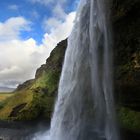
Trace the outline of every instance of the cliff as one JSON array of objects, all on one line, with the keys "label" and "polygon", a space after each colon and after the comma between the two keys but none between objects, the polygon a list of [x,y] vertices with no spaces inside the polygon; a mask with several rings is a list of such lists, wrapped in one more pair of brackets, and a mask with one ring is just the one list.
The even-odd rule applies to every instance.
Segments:
[{"label": "cliff", "polygon": [[56,96],[58,85],[60,75],[62,67],[65,52],[67,44],[67,40],[64,40],[57,45],[55,49],[51,52],[50,57],[46,60],[46,64],[44,64],[39,68],[38,68],[36,72],[35,79],[30,80],[18,86],[16,90],[14,92],[14,96],[11,97],[7,99],[2,103],[1,102],[0,111],[0,119],[3,120],[31,120],[36,119],[40,117],[44,117],[45,118],[50,119],[53,108],[54,102]]},{"label": "cliff", "polygon": [[130,131],[140,132],[140,79],[140,26],[139,28],[140,22],[140,1],[138,0],[114,0],[113,7],[112,6],[113,12],[113,16],[112,20],[113,24],[114,40],[114,67],[115,91],[115,95],[119,104],[117,105],[122,107],[119,110],[119,117],[121,121],[122,126],[127,129],[132,130]]}]

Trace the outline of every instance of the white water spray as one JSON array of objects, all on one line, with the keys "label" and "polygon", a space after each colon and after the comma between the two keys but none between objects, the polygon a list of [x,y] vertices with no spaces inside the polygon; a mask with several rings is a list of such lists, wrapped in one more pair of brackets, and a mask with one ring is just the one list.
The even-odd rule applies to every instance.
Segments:
[{"label": "white water spray", "polygon": [[58,97],[55,107],[54,113],[52,118],[50,131],[49,138],[45,139],[54,140],[119,140],[116,127],[115,119],[114,103],[112,94],[112,76],[111,47],[112,42],[111,42],[109,22],[109,13],[108,0],[81,0],[78,10],[74,28],[68,41],[68,46],[66,52],[62,73],[59,86]]}]

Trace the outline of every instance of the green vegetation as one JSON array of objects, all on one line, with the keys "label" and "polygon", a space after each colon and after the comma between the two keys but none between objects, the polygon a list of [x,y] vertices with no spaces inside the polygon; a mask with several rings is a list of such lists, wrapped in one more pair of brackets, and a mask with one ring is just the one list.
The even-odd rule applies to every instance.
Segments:
[{"label": "green vegetation", "polygon": [[42,117],[44,117],[49,120],[51,115],[49,114],[52,112],[53,106],[52,108],[53,104],[54,98],[48,97],[44,94],[36,93],[34,93],[32,97],[32,100],[29,102],[28,103],[26,106],[27,107],[25,107],[19,112],[18,113],[16,117],[12,117],[13,120],[32,120],[37,118],[41,116]]},{"label": "green vegetation", "polygon": [[39,90],[43,90],[41,92],[46,91],[48,96],[51,96],[51,94],[55,94],[54,93],[57,89],[57,87],[60,75],[60,71],[56,70],[55,71],[49,70],[47,71],[49,72],[45,72],[45,70],[42,74],[42,76],[35,80],[34,84],[32,85],[31,89],[37,92],[39,92]]},{"label": "green vegetation", "polygon": [[0,93],[0,102],[1,102],[6,99],[12,96],[14,94],[7,92],[2,92],[4,93]]},{"label": "green vegetation", "polygon": [[13,93],[5,92],[1,92],[0,95],[0,109],[5,105],[5,101],[9,99],[10,97],[14,95]]},{"label": "green vegetation", "polygon": [[132,109],[122,107],[119,111],[119,118],[120,122],[124,128],[128,129],[134,132],[139,132],[140,134],[140,112],[138,112],[131,110]]},{"label": "green vegetation", "polygon": [[50,119],[51,114],[53,109],[54,99],[54,97],[49,97],[43,93],[36,93],[32,90],[26,90],[28,91],[23,91],[17,92],[12,96],[2,101],[0,105],[0,119],[3,120],[32,120],[37,118],[41,116]]},{"label": "green vegetation", "polygon": [[4,102],[2,102],[3,106],[1,107],[0,114],[0,119],[8,120],[9,119],[12,112],[16,106],[23,104],[27,104],[26,106],[27,108],[29,104],[32,100],[32,98],[33,94],[30,92],[20,92],[18,93],[14,93],[14,95],[2,101]]},{"label": "green vegetation", "polygon": [[0,119],[5,120],[30,120],[35,119],[40,116],[45,117],[49,120],[53,109],[54,99],[54,95],[57,90],[58,83],[60,74],[60,72],[55,70],[55,71],[48,70],[48,72],[43,71],[39,78],[35,79],[33,83],[26,90],[26,88],[15,92],[13,96],[10,97],[11,94],[9,92],[6,97],[8,96],[9,98],[2,100],[1,104],[0,113]]}]

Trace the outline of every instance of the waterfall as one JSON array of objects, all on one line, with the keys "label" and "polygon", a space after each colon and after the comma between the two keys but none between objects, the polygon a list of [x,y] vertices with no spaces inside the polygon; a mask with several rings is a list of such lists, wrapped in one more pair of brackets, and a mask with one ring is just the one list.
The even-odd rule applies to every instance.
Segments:
[{"label": "waterfall", "polygon": [[58,95],[51,123],[50,133],[47,139],[52,140],[118,140],[117,128],[116,126],[113,96],[112,75],[112,45],[109,20],[110,15],[109,0],[81,0],[78,9],[74,27],[72,32],[68,40],[68,46],[66,52],[64,63],[60,80],[59,86]]}]

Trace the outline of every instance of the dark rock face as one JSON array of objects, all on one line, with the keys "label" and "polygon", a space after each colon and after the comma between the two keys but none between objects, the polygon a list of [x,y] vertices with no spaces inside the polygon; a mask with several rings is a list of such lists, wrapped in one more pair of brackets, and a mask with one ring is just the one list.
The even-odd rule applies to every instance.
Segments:
[{"label": "dark rock face", "polygon": [[18,115],[19,111],[23,109],[26,105],[26,103],[22,103],[24,104],[21,104],[17,106],[14,108],[13,109],[13,110],[10,115],[9,117],[16,117]]},{"label": "dark rock face", "polygon": [[46,64],[44,64],[38,69],[37,69],[35,77],[36,79],[40,77],[45,70],[46,73],[48,69],[52,69],[53,70],[57,69],[58,70],[59,68],[60,72],[62,67],[65,51],[67,46],[67,40],[63,40],[65,41],[60,42],[55,49],[51,52],[50,57],[46,60]]},{"label": "dark rock face", "polygon": [[115,16],[115,19],[113,24],[114,32],[114,41],[115,47],[114,45],[115,65],[114,63],[115,68],[116,90],[120,93],[119,95],[120,103],[124,105],[125,106],[132,108],[136,110],[140,110],[140,59],[140,26],[139,28],[140,22],[140,1],[138,0],[125,0],[121,1],[119,0],[115,0],[114,4],[115,10],[113,8]]},{"label": "dark rock face", "polygon": [[[39,90],[43,92],[44,93],[45,93],[49,96],[55,96],[57,91],[59,80],[59,79],[61,72],[64,58],[65,52],[67,45],[67,40],[63,40],[65,41],[60,42],[51,53],[49,58],[46,60],[46,64],[44,64],[38,69],[37,69],[34,81],[35,89],[35,91]],[[41,79],[43,80],[40,80]]]},{"label": "dark rock face", "polygon": [[[140,17],[140,0],[113,0],[113,4],[112,9],[113,13],[112,18],[113,27],[114,39],[114,68],[115,90],[115,96],[117,99],[118,106],[121,108],[118,112],[122,127],[126,129],[125,134],[131,134],[131,132],[134,136],[135,134],[140,133],[140,79]],[[129,140],[128,139],[128,135],[126,135],[125,139]],[[137,138],[132,137],[136,140]],[[129,137],[131,140],[132,138]]]},{"label": "dark rock face", "polygon": [[[138,96],[140,100],[140,94],[139,95],[137,94],[140,93],[140,85],[140,26],[139,28],[140,22],[140,9],[139,11],[140,5],[140,1],[138,0],[124,0],[122,1],[118,0],[114,0],[114,10],[113,8],[115,20],[113,21],[114,37],[114,45],[115,65],[114,63],[115,69],[115,77],[117,85],[117,89],[120,89],[120,95],[121,100],[124,100],[122,95],[127,96],[123,94],[128,94],[128,96],[129,96],[133,95],[131,99],[136,101],[139,105],[140,108],[140,103],[138,100]],[[136,97],[136,100],[133,98]]]},{"label": "dark rock face", "polygon": [[[140,1],[138,0],[136,0],[132,1],[132,0],[127,4],[129,5],[124,4],[122,4],[122,11],[123,11],[123,7],[127,12],[122,16],[118,17],[117,18],[114,22],[113,20],[114,38],[115,65],[116,67],[120,67],[124,65],[126,66],[120,74],[120,75],[118,74],[116,78],[119,79],[120,76],[121,78],[121,74],[130,73],[130,74],[134,74],[133,76],[136,81],[140,82],[140,76],[136,78],[136,74],[139,76],[140,66],[140,26],[139,28],[140,22],[140,9],[139,11],[140,5]],[[130,7],[128,9],[130,10],[125,9],[125,5],[126,6]],[[116,14],[117,16],[117,13],[115,13],[114,18]],[[131,3],[132,2],[132,5],[131,7]],[[130,0],[128,0],[126,1],[130,1]],[[118,10],[116,11],[119,12]],[[119,8],[115,8],[117,9]],[[124,8],[123,6],[124,5]],[[135,73],[132,73],[133,72]]]}]

